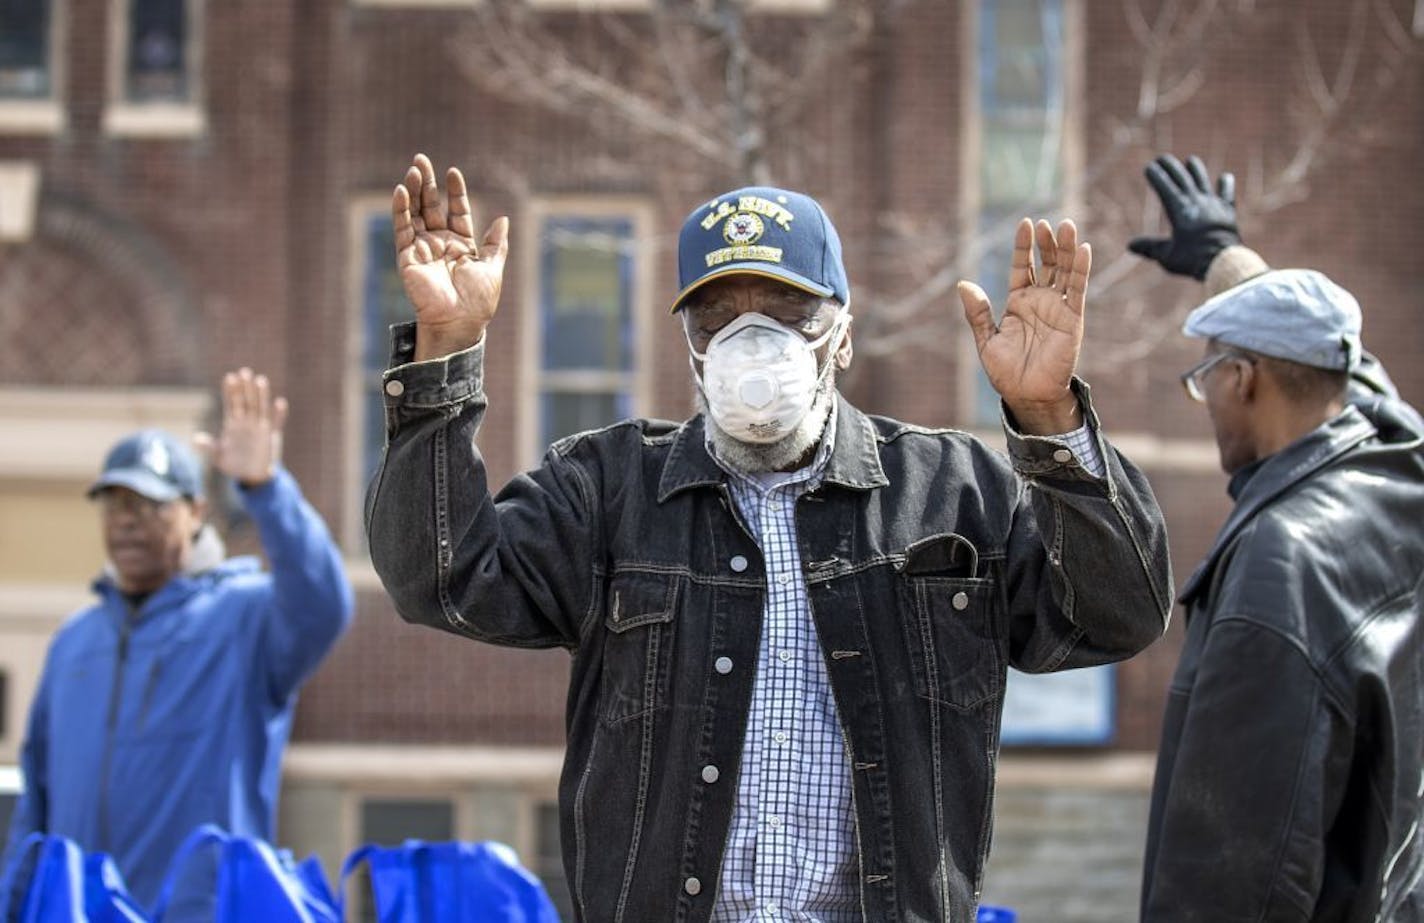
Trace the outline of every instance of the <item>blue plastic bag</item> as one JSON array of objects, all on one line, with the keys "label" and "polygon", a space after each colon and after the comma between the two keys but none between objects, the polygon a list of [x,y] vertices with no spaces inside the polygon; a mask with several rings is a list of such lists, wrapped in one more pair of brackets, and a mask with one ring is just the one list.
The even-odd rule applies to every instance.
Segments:
[{"label": "blue plastic bag", "polygon": [[364,846],[353,852],[342,866],[339,907],[344,905],[346,879],[364,861],[368,866],[377,920],[381,923],[558,923],[558,914],[538,878],[521,866],[512,848],[496,842],[471,843],[465,842],[429,843],[411,839],[398,847]]},{"label": "blue plastic bag", "polygon": [[21,923],[146,923],[147,917],[129,895],[123,879],[109,855],[100,853],[87,855],[73,840],[36,832],[27,837],[0,879],[0,894],[7,906],[0,907],[0,920],[17,920]]},{"label": "blue plastic bag", "polygon": [[212,825],[203,825],[190,835],[171,860],[161,893],[152,915],[153,923],[162,923],[194,857],[201,849],[218,847],[216,884],[208,917],[215,923],[248,923],[253,920],[268,923],[340,923],[341,917],[319,867],[312,858],[299,866],[294,864],[289,853],[277,850],[264,841],[230,834]]}]

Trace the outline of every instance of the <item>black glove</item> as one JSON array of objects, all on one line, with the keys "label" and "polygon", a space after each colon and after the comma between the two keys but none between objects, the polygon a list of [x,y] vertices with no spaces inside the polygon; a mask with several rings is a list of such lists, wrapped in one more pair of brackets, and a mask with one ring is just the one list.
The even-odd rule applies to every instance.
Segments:
[{"label": "black glove", "polygon": [[1172,228],[1170,238],[1136,237],[1129,242],[1129,251],[1160,263],[1169,273],[1192,276],[1202,281],[1214,257],[1223,249],[1241,243],[1235,208],[1234,176],[1228,172],[1220,174],[1215,195],[1206,169],[1199,157],[1189,156],[1185,166],[1173,155],[1163,154],[1145,168],[1146,178],[1158,194]]}]

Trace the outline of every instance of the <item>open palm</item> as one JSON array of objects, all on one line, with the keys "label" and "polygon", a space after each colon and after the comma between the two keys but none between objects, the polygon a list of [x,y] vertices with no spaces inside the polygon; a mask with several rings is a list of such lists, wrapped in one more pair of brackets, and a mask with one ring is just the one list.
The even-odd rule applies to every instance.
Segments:
[{"label": "open palm", "polygon": [[[1075,224],[1065,219],[1055,232],[1045,220],[1035,224],[1025,217],[1016,228],[1008,295],[1003,316],[996,324],[989,298],[977,284],[961,282],[958,289],[983,368],[991,384],[1017,416],[1034,416],[1037,411],[1076,406],[1070,387],[1082,343],[1086,288],[1091,266],[1091,249],[1087,243],[1078,244]],[[1036,236],[1041,266],[1035,271],[1032,251]]]},{"label": "open palm", "polygon": [[404,288],[415,310],[421,335],[438,334],[440,338],[468,346],[478,340],[497,310],[507,249],[508,219],[496,219],[477,243],[464,177],[456,167],[447,170],[445,188],[447,204],[443,202],[430,159],[419,153],[393,194],[392,209],[397,265]]}]

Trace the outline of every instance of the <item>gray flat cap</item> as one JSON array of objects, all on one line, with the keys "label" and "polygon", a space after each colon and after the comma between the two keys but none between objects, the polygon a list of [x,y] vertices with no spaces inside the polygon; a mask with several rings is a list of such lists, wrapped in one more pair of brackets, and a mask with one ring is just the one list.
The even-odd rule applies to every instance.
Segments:
[{"label": "gray flat cap", "polygon": [[1214,296],[1189,314],[1182,331],[1189,337],[1210,338],[1242,349],[1319,368],[1334,370],[1354,370],[1360,359],[1361,310],[1355,297],[1318,271],[1295,269],[1269,271]]}]

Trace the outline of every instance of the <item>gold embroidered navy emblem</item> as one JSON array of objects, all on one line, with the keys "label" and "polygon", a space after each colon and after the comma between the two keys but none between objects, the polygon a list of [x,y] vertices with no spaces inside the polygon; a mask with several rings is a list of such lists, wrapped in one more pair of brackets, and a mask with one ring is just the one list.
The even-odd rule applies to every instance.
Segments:
[{"label": "gold embroidered navy emblem", "polygon": [[754,243],[763,235],[765,228],[760,217],[751,212],[741,211],[731,215],[724,224],[723,235],[727,243],[733,245],[746,245]]}]

